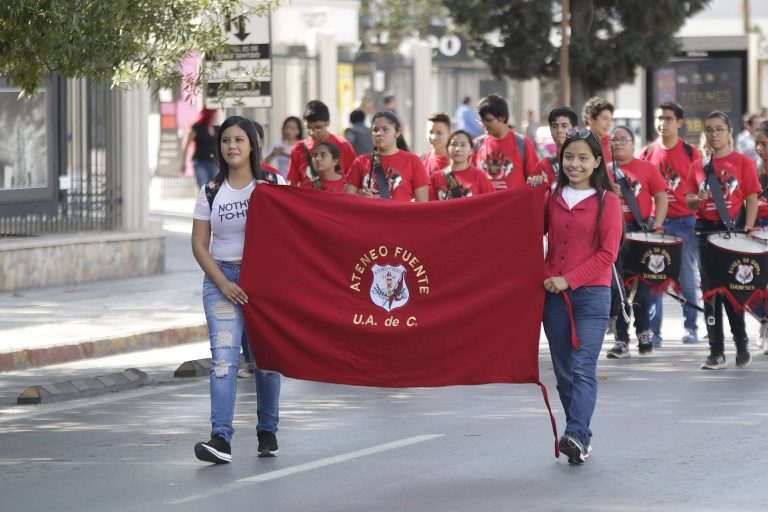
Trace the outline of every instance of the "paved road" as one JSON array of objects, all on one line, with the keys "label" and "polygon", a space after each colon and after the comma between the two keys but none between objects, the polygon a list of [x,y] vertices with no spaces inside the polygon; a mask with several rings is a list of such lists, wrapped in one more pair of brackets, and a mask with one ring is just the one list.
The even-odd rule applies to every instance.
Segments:
[{"label": "paved road", "polygon": [[[565,511],[763,511],[768,500],[764,451],[768,431],[767,356],[758,355],[750,368],[707,372],[698,369],[707,348],[671,342],[652,357],[600,362],[600,399],[593,425],[595,452],[586,465],[577,468],[553,457],[553,438],[539,390],[530,384],[398,390],[331,385],[286,379],[283,387],[279,458],[256,459],[255,398],[251,380],[240,380],[232,465],[212,466],[195,461],[191,447],[208,433],[208,388],[204,377],[165,385],[179,359],[205,355],[205,343],[89,361],[0,376],[0,388],[7,389],[47,375],[50,379],[97,374],[134,366],[148,368],[155,385],[96,399],[18,409],[9,406],[7,390],[0,406],[0,508],[3,512],[64,511],[196,511],[254,509],[276,511],[504,511],[508,510]],[[563,421],[546,352],[542,348],[541,369],[559,421]]]}]

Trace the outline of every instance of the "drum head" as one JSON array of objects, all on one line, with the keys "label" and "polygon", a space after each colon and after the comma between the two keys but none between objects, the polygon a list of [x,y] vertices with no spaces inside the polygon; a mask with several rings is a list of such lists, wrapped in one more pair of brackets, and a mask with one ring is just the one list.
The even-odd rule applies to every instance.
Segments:
[{"label": "drum head", "polygon": [[666,244],[670,244],[683,243],[681,238],[669,235],[664,235],[656,233],[642,232],[631,232],[625,234],[625,240],[632,240],[638,242],[642,242],[665,245]]},{"label": "drum head", "polygon": [[768,253],[768,243],[760,239],[756,239],[751,236],[741,233],[732,233],[728,234],[720,233],[707,236],[708,243],[718,248],[729,251],[745,254],[761,254]]},{"label": "drum head", "polygon": [[768,241],[768,231],[761,230],[759,231],[753,231],[753,232],[749,234],[754,238],[760,239]]}]

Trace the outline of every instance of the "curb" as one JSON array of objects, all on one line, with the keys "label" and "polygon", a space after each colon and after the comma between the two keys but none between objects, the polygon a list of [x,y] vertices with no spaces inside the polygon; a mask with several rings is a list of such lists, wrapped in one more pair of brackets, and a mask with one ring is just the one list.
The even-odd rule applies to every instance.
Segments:
[{"label": "curb", "polygon": [[44,366],[135,351],[163,348],[197,341],[208,336],[207,324],[203,323],[198,325],[175,327],[165,329],[149,331],[122,336],[78,342],[72,344],[22,350],[0,354],[0,372],[12,371]]},{"label": "curb", "polygon": [[205,359],[191,360],[183,363],[174,371],[174,378],[183,378],[207,376],[210,374],[211,362],[211,358],[203,358]]},{"label": "curb", "polygon": [[148,378],[147,374],[135,368],[131,368],[118,373],[113,373],[95,377],[27,387],[17,398],[17,405],[28,405],[55,402],[104,394],[136,388],[145,384]]}]

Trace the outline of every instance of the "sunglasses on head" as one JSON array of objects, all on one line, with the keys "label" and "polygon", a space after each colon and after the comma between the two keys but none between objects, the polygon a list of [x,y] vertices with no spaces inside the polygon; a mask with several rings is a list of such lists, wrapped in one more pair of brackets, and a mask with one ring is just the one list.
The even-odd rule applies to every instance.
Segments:
[{"label": "sunglasses on head", "polygon": [[577,137],[583,139],[588,138],[593,132],[588,129],[577,130],[575,129],[569,129],[566,133],[566,138],[569,139]]}]

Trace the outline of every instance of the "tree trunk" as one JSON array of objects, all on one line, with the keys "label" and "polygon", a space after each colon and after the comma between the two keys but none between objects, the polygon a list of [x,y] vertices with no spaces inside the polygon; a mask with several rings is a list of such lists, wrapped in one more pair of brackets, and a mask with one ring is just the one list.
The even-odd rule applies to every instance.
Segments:
[{"label": "tree trunk", "polygon": [[[587,75],[583,69],[584,63],[589,61],[590,45],[589,41],[591,29],[594,18],[594,5],[592,0],[570,0],[570,44],[569,53],[571,84],[571,105],[580,116],[584,103],[590,98],[592,93],[589,89],[585,79]],[[584,122],[580,118],[580,123]]]}]

